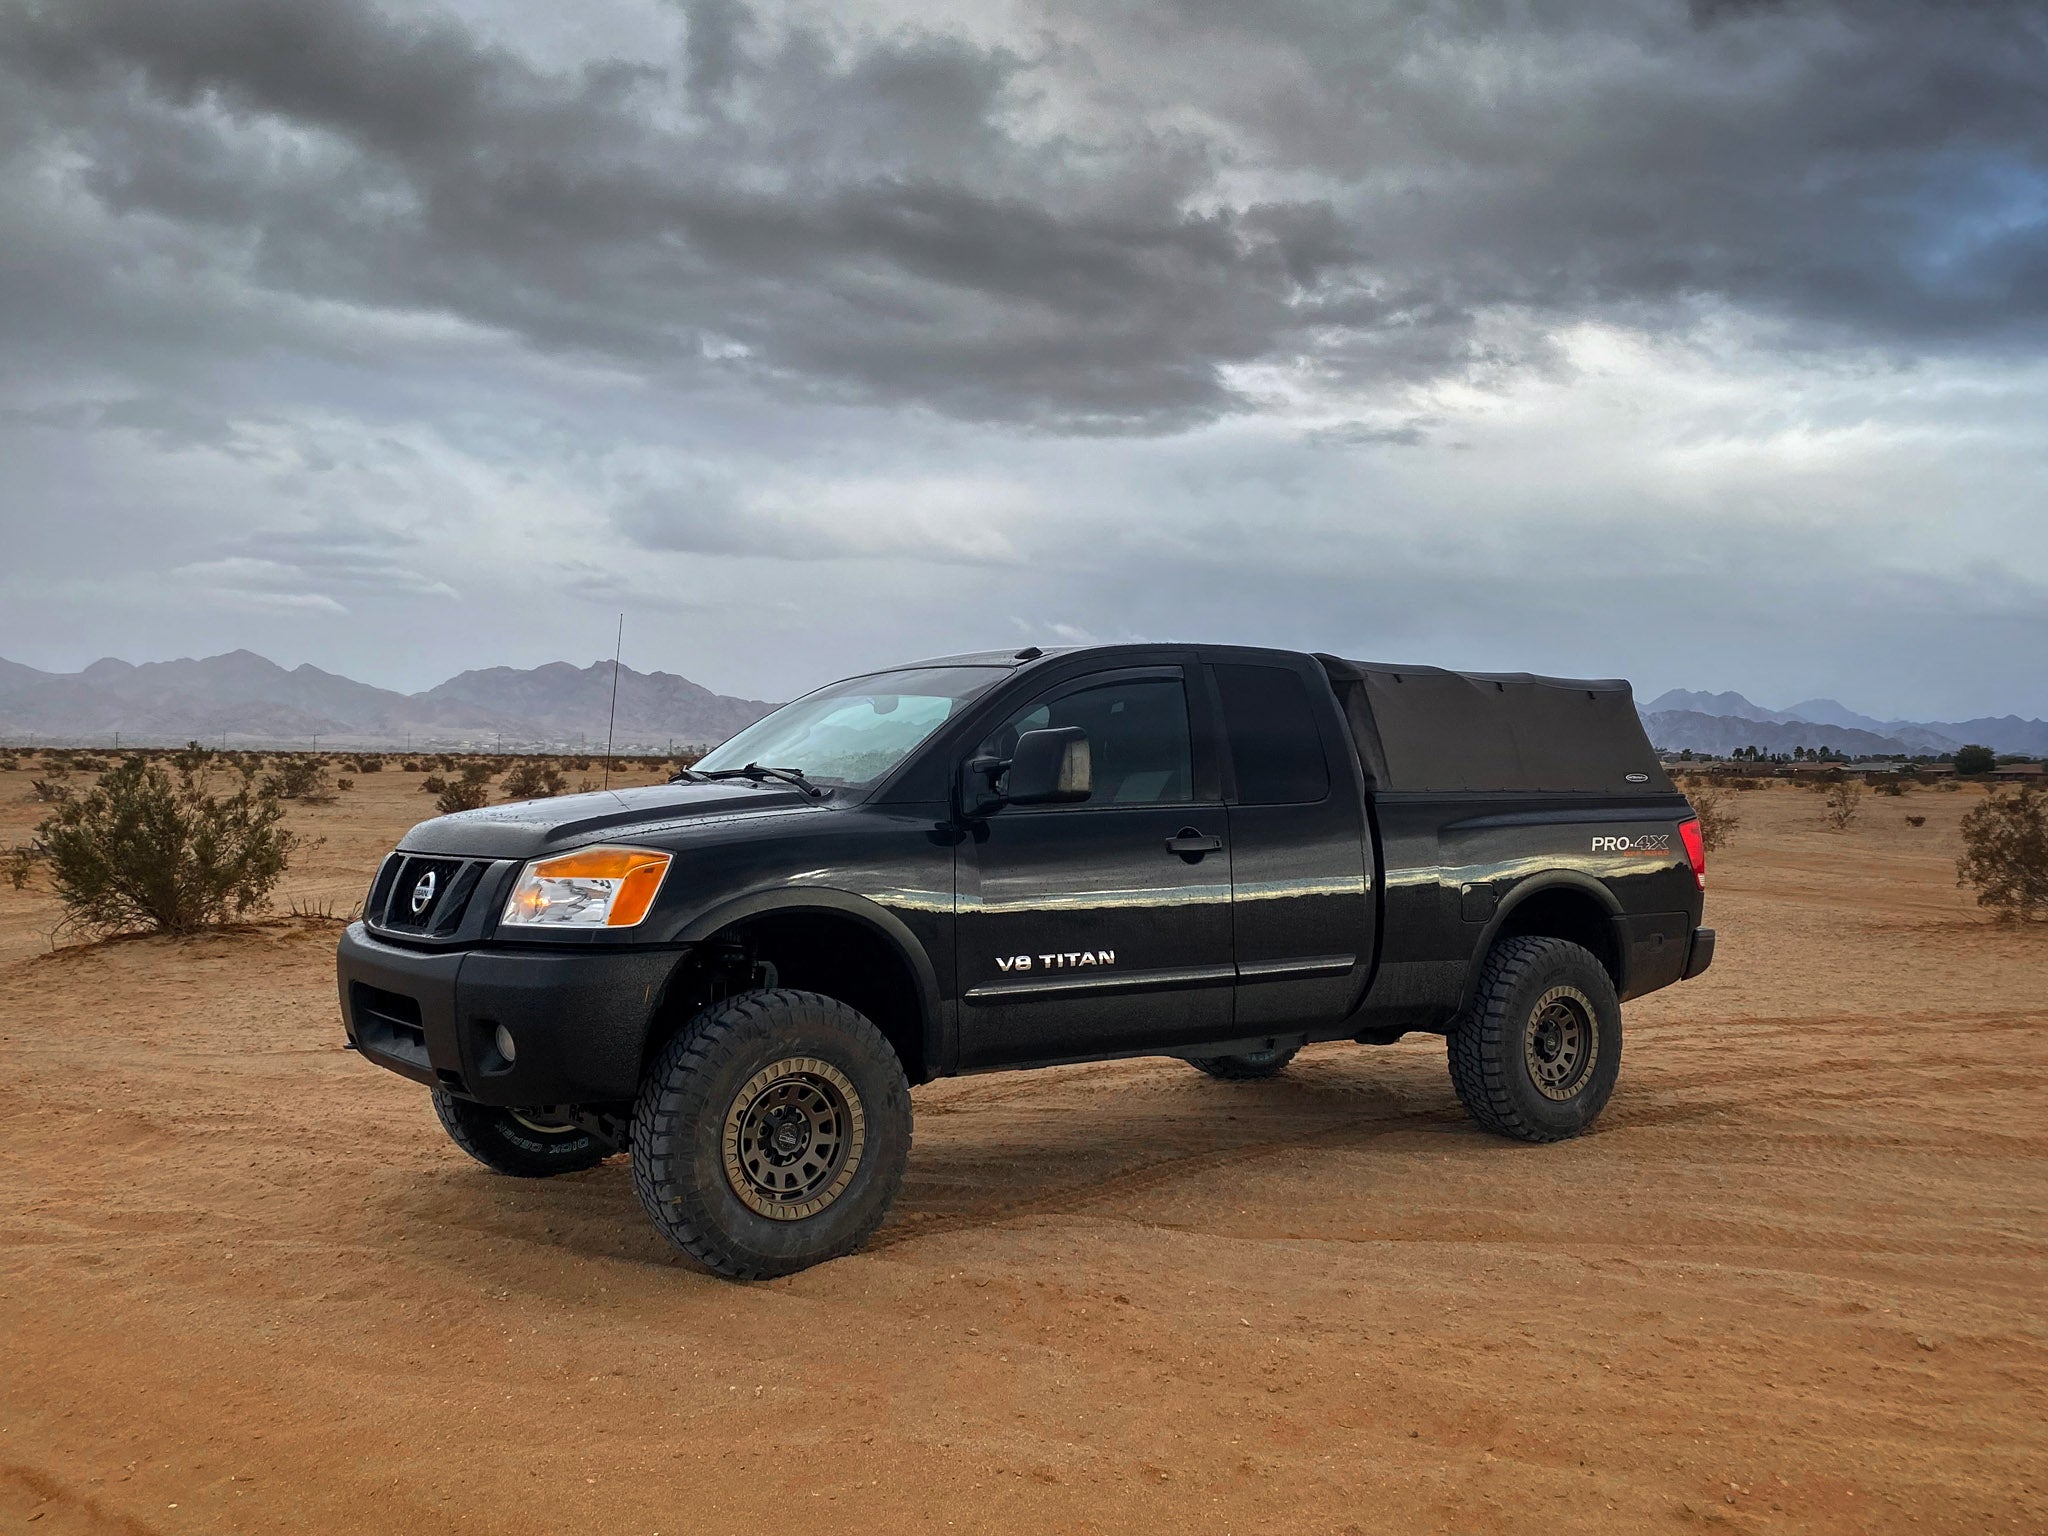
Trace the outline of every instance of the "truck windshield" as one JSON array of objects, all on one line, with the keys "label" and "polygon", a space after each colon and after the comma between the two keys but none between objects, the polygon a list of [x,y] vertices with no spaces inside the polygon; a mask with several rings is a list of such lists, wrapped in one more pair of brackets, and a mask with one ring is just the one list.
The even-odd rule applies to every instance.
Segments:
[{"label": "truck windshield", "polygon": [[813,782],[847,788],[863,788],[889,773],[967,702],[1007,674],[1002,667],[957,666],[913,669],[872,674],[835,683],[786,705],[728,740],[694,766],[699,772],[741,768],[751,765],[795,769]]}]

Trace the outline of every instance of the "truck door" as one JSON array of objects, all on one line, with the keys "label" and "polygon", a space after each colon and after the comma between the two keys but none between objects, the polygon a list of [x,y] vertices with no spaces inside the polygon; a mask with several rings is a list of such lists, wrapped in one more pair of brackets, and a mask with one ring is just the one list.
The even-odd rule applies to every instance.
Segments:
[{"label": "truck door", "polygon": [[1087,802],[998,809],[959,847],[958,912],[961,1065],[975,1067],[1110,1054],[1229,1038],[1232,1012],[1231,872],[1216,756],[1205,692],[1191,718],[1188,672],[1180,666],[1148,666],[1097,673],[1056,685],[1013,716],[972,755],[1006,758],[1019,733],[1077,725],[1089,734],[1094,789]]},{"label": "truck door", "polygon": [[1374,914],[1371,899],[1372,851],[1348,742],[1331,739],[1330,722],[1312,703],[1311,684],[1327,691],[1327,683],[1294,667],[1233,661],[1228,651],[1205,652],[1224,723],[1232,853],[1234,950],[1239,972],[1236,1011],[1238,1034],[1248,1036],[1293,1025],[1328,1025],[1344,1018],[1361,993],[1374,951]]}]

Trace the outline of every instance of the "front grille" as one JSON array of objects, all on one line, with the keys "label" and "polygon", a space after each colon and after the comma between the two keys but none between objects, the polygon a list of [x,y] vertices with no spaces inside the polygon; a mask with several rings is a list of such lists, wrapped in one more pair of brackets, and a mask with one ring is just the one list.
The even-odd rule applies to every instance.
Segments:
[{"label": "front grille", "polygon": [[[396,853],[388,857],[377,876],[364,911],[371,926],[392,932],[441,937],[456,931],[488,865],[488,861]],[[415,900],[424,894],[424,898],[415,910]]]}]

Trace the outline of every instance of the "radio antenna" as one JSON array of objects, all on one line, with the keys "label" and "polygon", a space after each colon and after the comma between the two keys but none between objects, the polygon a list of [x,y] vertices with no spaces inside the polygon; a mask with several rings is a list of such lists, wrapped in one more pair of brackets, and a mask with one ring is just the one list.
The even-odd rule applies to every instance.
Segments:
[{"label": "radio antenna", "polygon": [[604,788],[609,789],[609,774],[612,758],[620,660],[622,652],[623,624],[623,612],[619,617],[617,634],[615,638],[615,652],[604,766]]}]

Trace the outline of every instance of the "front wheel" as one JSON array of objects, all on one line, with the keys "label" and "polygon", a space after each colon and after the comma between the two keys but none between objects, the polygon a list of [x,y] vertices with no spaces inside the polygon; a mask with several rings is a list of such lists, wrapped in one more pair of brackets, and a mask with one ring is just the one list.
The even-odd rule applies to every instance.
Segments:
[{"label": "front wheel", "polygon": [[743,994],[703,1010],[655,1059],[635,1106],[632,1125],[632,1163],[636,1192],[654,1223],[674,1245],[718,1274],[737,1280],[786,1275],[859,1248],[884,1218],[902,1180],[913,1132],[908,1082],[898,1055],[872,1022],[844,1003],[816,993],[778,990]]},{"label": "front wheel", "polygon": [[479,1162],[497,1172],[516,1177],[537,1178],[584,1170],[602,1162],[611,1149],[581,1128],[527,1115],[515,1110],[485,1106],[437,1088],[431,1092],[436,1115],[452,1141]]},{"label": "front wheel", "polygon": [[1502,940],[1487,954],[1474,1006],[1455,1021],[1448,1038],[1449,1071],[1461,1102],[1478,1125],[1497,1134],[1537,1144],[1575,1136],[1592,1126],[1613,1091],[1620,1064],[1622,1029],[1618,997],[1605,967],[1584,947],[1558,938],[1528,936]]}]

